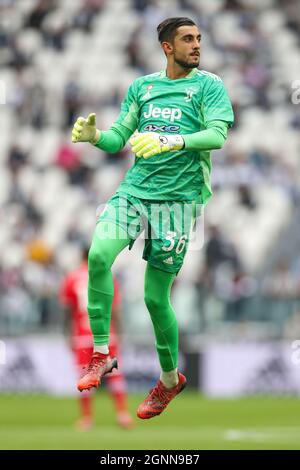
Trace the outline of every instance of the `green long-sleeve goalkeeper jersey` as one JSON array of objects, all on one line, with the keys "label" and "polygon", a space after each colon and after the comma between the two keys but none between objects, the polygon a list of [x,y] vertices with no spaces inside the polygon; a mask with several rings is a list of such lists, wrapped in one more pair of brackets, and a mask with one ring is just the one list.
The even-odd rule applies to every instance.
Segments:
[{"label": "green long-sleeve goalkeeper jersey", "polygon": [[110,151],[117,151],[124,146],[129,137],[137,130],[141,132],[157,132],[161,134],[182,134],[186,145],[182,150],[158,154],[148,159],[135,158],[133,166],[129,169],[117,192],[124,192],[143,199],[179,201],[187,201],[196,200],[200,195],[202,203],[206,203],[212,193],[210,180],[211,168],[211,158],[210,153],[212,149],[221,147],[227,135],[227,128],[232,126],[234,119],[232,107],[222,80],[218,76],[205,71],[194,69],[184,78],[173,80],[169,79],[164,71],[141,77],[135,80],[130,87],[125,98],[122,103],[120,115],[109,131],[101,131],[101,137],[95,146]]}]

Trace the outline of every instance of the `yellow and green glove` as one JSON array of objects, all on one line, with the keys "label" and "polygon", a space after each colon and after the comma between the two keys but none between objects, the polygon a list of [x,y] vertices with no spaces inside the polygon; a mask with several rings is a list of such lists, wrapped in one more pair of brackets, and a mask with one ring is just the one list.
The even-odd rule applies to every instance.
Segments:
[{"label": "yellow and green glove", "polygon": [[161,135],[155,132],[141,133],[136,132],[129,141],[132,147],[132,152],[138,157],[142,157],[146,159],[158,154],[165,152],[175,151],[180,150],[184,147],[184,141],[182,135]]},{"label": "yellow and green glove", "polygon": [[77,118],[72,130],[72,143],[83,142],[89,142],[94,145],[97,143],[100,137],[100,131],[96,127],[96,114],[91,112],[87,118],[81,117]]}]

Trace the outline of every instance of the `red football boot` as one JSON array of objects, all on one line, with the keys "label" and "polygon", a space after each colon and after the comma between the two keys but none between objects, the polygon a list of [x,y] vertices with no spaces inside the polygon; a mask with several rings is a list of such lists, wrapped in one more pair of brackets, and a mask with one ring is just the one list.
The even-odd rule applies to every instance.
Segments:
[{"label": "red football boot", "polygon": [[150,390],[149,394],[146,398],[139,406],[137,410],[137,416],[142,419],[148,419],[160,414],[161,414],[173,398],[177,395],[185,388],[186,384],[186,379],[184,375],[178,372],[179,381],[177,385],[171,388],[166,388],[160,380],[159,380],[154,388]]},{"label": "red football boot", "polygon": [[101,378],[106,374],[112,372],[113,368],[118,368],[117,358],[112,358],[108,355],[105,355],[98,352],[94,352],[91,359],[86,372],[83,376],[78,382],[77,387],[79,391],[88,390],[93,387],[98,387],[101,383]]}]

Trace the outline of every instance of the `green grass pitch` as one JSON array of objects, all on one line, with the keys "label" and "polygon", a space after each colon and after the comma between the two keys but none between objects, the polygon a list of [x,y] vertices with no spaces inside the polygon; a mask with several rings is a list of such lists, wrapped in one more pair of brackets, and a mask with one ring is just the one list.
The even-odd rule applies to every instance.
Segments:
[{"label": "green grass pitch", "polygon": [[[77,405],[74,398],[56,398],[38,395],[0,395],[0,449],[101,449],[110,450],[117,449],[128,450],[146,449],[150,450],[165,449],[300,449],[300,404],[297,398],[246,398],[235,400],[209,400],[198,394],[186,391],[175,399],[161,416],[143,421],[136,418],[134,430],[122,430],[115,425],[112,404],[105,391],[96,395],[95,405],[97,421],[95,428],[85,433],[76,431],[73,426],[77,416]],[[144,396],[135,394],[129,397],[130,409],[135,415],[135,409]]]}]

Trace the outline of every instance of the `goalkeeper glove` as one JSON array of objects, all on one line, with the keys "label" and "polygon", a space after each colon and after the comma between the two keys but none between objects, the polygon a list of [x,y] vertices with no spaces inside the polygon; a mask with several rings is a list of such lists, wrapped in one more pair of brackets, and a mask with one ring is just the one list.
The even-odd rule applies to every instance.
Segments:
[{"label": "goalkeeper glove", "polygon": [[89,142],[95,145],[98,141],[100,137],[100,131],[96,127],[96,113],[90,113],[87,119],[80,117],[77,119],[72,130],[72,143],[83,142]]},{"label": "goalkeeper glove", "polygon": [[174,151],[182,149],[184,146],[184,141],[182,135],[161,135],[157,133],[153,132],[145,133],[140,133],[136,132],[130,140],[130,145],[131,143],[133,153],[138,157],[143,157],[146,159],[154,155],[164,152]]}]

